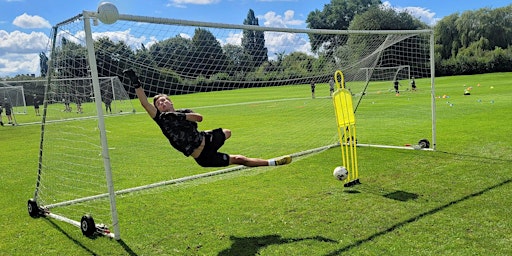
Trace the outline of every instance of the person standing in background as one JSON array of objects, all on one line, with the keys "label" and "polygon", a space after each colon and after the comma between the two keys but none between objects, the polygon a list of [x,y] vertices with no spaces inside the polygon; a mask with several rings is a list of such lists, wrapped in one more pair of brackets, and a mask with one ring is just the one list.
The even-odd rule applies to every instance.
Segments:
[{"label": "person standing in background", "polygon": [[36,94],[33,94],[33,103],[36,116],[40,116],[39,106],[40,104],[39,100]]},{"label": "person standing in background", "polygon": [[7,117],[8,121],[8,124],[15,125],[13,121],[12,112],[12,106],[9,99],[8,98],[4,98],[3,108],[5,109],[5,113]]}]

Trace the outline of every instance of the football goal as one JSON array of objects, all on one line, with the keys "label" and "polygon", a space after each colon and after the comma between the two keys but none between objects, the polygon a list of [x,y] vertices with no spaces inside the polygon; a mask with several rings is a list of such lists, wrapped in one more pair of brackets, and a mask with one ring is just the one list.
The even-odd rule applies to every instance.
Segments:
[{"label": "football goal", "polygon": [[[91,77],[75,77],[73,78],[52,78],[49,86],[47,98],[48,104],[46,110],[53,113],[46,113],[46,122],[69,120],[80,118],[91,118],[98,115],[93,103],[93,89]],[[38,100],[41,104],[45,91],[47,80],[37,79],[32,80],[8,81],[0,82],[5,87],[0,87],[0,96],[13,100],[13,108],[21,110],[16,113],[26,113],[26,105],[34,105],[34,100]],[[105,105],[105,110],[104,114],[120,114],[133,113],[135,110],[131,100],[121,81],[116,77],[99,77],[98,80],[101,96],[101,100]],[[107,105],[110,106],[107,112]]]},{"label": "football goal", "polygon": [[[153,152],[169,152],[172,156],[164,159],[157,155],[145,160],[150,162],[152,175],[140,175],[148,170],[133,155],[135,142],[120,141],[116,132],[138,120],[138,115],[121,115],[113,122],[104,114],[102,81],[104,77],[112,90],[124,88],[133,101],[134,95],[122,71],[130,67],[136,71],[149,97],[164,93],[171,96],[176,108],[190,108],[206,117],[199,125],[202,131],[220,127],[232,129],[235,135],[223,147],[222,152],[270,158],[288,154],[297,159],[340,146],[330,88],[330,83],[336,70],[343,70],[347,91],[351,93],[358,127],[357,145],[408,149],[405,145],[428,139],[430,150],[435,148],[435,110],[433,56],[433,32],[429,30],[399,31],[347,31],[277,28],[254,25],[224,24],[122,14],[114,24],[104,24],[98,21],[96,12],[84,12],[54,26],[44,106],[37,181],[34,197],[27,202],[31,216],[53,217],[80,227],[85,235],[103,234],[120,238],[116,206],[116,195],[244,169],[237,166],[216,170],[200,168],[192,160],[174,153],[161,133],[150,126],[132,139]],[[95,113],[89,118],[68,119],[70,114],[61,106],[80,94],[83,108]],[[409,79],[409,75],[415,77],[418,90],[397,96],[389,91],[393,78]],[[325,171],[328,176],[339,162],[328,162]],[[66,116],[66,122],[45,122]],[[385,70],[390,71],[386,77],[378,78]],[[141,122],[151,122],[145,113]],[[270,140],[280,141],[268,147]],[[50,110],[58,103],[61,109]],[[157,175],[164,172],[173,177]],[[119,86],[112,88],[112,80]],[[159,158],[166,163],[160,166]]]},{"label": "football goal", "polygon": [[4,104],[10,104],[14,113],[17,114],[26,114],[27,112],[25,96],[24,90],[23,86],[13,86],[3,81],[0,84],[0,106],[4,107]]}]

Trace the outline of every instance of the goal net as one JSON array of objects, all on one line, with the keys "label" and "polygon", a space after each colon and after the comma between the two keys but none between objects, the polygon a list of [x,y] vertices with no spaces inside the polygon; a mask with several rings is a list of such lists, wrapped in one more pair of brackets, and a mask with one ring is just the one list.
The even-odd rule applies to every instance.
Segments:
[{"label": "goal net", "polygon": [[[48,89],[47,106],[47,111],[52,112],[46,114],[46,121],[62,121],[67,119],[88,118],[97,116],[97,112],[95,108],[93,93],[92,78],[88,77],[60,78],[56,77],[51,79],[50,85]],[[36,80],[4,81],[0,82],[0,93],[1,97],[12,99],[13,107],[19,109],[18,113],[26,113],[26,105],[34,105],[34,101],[38,101],[38,105],[42,105],[47,80],[35,79]],[[102,77],[98,78],[102,101],[105,106],[105,110],[104,114],[118,114],[133,113],[135,110],[131,100],[121,81],[116,77]],[[77,109],[77,104],[81,105],[81,109]],[[106,104],[110,106],[107,112]],[[68,109],[66,105],[70,105]]]},{"label": "goal net", "polygon": [[396,80],[401,81],[405,80],[410,82],[411,78],[410,72],[411,73],[409,65],[401,65],[403,66],[389,67],[365,67],[360,69],[365,72],[366,81],[394,81]]},{"label": "goal net", "polygon": [[[345,75],[346,88],[352,93],[358,128],[357,144],[399,147],[426,138],[435,141],[433,106],[432,31],[341,31],[277,28],[189,21],[121,14],[117,22],[108,26],[96,21],[94,12],[86,12],[54,26],[49,82],[52,86],[57,79],[88,78],[92,84],[91,109],[96,109],[96,117],[65,122],[43,123],[42,127],[40,165],[36,193],[30,204],[46,212],[57,215],[73,224],[85,213],[93,214],[95,223],[112,223],[112,195],[243,169],[238,166],[216,170],[199,168],[193,160],[184,157],[170,147],[156,125],[147,115],[123,115],[103,120],[101,104],[97,107],[101,92],[101,77],[120,77],[130,97],[134,98],[133,90],[123,78],[122,71],[130,67],[137,72],[149,98],[161,93],[170,95],[176,108],[190,108],[206,117],[198,126],[202,131],[221,127],[233,130],[233,136],[222,148],[222,152],[265,158],[271,158],[287,154],[299,159],[304,156],[339,146],[339,139],[331,97],[330,83],[336,70],[342,70]],[[55,87],[47,86],[45,110],[46,116],[60,115],[62,111],[50,112],[51,102],[60,102],[81,86],[77,82]],[[393,78],[404,70],[416,78],[417,90],[397,97],[389,91],[393,86]],[[377,78],[383,69],[393,70],[395,75]],[[329,171],[340,162],[328,162],[325,169]],[[127,141],[120,133],[130,133],[134,135]],[[88,95],[89,91],[80,88],[78,95]],[[139,157],[145,157],[143,167]],[[143,126],[145,132],[136,132]],[[105,172],[109,173],[105,183]]]},{"label": "goal net", "polygon": [[4,109],[6,104],[10,104],[12,111],[16,114],[26,114],[27,112],[25,96],[24,92],[24,88],[21,86],[13,86],[3,81],[0,81],[0,104]]}]

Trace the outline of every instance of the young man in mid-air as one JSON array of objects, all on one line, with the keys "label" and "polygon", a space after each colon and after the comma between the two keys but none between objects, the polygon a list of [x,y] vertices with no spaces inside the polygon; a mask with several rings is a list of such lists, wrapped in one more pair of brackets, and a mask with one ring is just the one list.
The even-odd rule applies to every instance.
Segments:
[{"label": "young man in mid-air", "polygon": [[135,89],[136,94],[141,104],[150,116],[158,125],[173,147],[187,156],[192,156],[199,165],[203,167],[224,167],[233,164],[244,165],[249,167],[282,165],[290,163],[292,160],[291,156],[285,156],[275,159],[268,160],[256,158],[251,158],[241,155],[231,155],[219,152],[218,151],[224,142],[231,137],[231,131],[227,129],[218,128],[214,130],[204,131],[198,130],[197,122],[202,122],[203,116],[188,109],[175,109],[173,103],[167,95],[163,94],[156,95],[153,99],[153,104],[150,104],[140,81],[135,73],[131,68],[123,72]]}]

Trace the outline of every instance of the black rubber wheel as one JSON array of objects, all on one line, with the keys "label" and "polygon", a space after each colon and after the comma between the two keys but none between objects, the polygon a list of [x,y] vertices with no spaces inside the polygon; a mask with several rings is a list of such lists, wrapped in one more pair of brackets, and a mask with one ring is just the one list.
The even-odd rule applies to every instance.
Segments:
[{"label": "black rubber wheel", "polygon": [[33,199],[29,199],[27,205],[28,212],[31,217],[36,218],[40,216],[40,210],[38,206],[36,201]]},{"label": "black rubber wheel", "polygon": [[96,231],[96,227],[93,219],[92,216],[88,215],[84,215],[81,219],[81,229],[84,236],[90,237],[94,236],[94,235]]},{"label": "black rubber wheel", "polygon": [[430,142],[426,139],[421,139],[418,143],[419,147],[422,148],[429,148],[430,146]]}]

